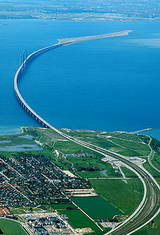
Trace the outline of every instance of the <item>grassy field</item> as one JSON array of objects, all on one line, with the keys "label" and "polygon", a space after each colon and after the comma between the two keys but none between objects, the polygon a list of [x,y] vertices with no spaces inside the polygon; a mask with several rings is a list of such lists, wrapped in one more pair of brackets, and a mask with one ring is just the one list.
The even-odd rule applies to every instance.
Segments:
[{"label": "grassy field", "polygon": [[19,207],[21,208],[10,208],[10,210],[11,214],[18,215],[18,214],[22,214],[34,212],[42,212],[42,209],[40,208],[29,208],[25,207],[23,208]]},{"label": "grassy field", "polygon": [[116,177],[121,176],[119,172],[118,171],[116,172],[110,164],[105,162],[101,161],[101,158],[98,156],[93,155],[93,156],[81,158],[82,157],[71,157],[63,158],[65,157],[60,157],[53,159],[52,157],[52,159],[55,163],[57,165],[62,169],[65,170],[69,170],[73,172],[77,175],[83,177],[87,178],[98,177]]},{"label": "grassy field", "polygon": [[160,216],[159,216],[155,218],[153,222],[154,223],[150,223],[139,231],[136,232],[135,235],[159,235],[160,233]]},{"label": "grassy field", "polygon": [[154,158],[153,156],[152,162],[155,167],[160,170],[160,152],[156,153],[155,152]]},{"label": "grassy field", "polygon": [[[160,176],[159,172],[158,172],[153,168],[152,167],[147,161],[144,165],[144,166],[149,173],[155,178],[158,179],[156,178],[160,178]],[[126,177],[138,178],[138,176],[134,176],[136,175],[131,171],[129,169],[122,167],[124,168],[122,168],[124,173]]]},{"label": "grassy field", "polygon": [[123,167],[120,168],[122,169],[124,174],[125,174],[126,177],[134,178],[138,178],[138,176],[133,172],[127,168]]},{"label": "grassy field", "polygon": [[68,221],[71,226],[76,229],[77,228],[91,228],[95,233],[96,234],[102,234],[101,230],[97,227],[95,223],[92,221],[79,210],[75,209],[77,210],[67,210],[63,209],[65,210],[58,210],[59,213],[62,214],[66,215],[68,217]]},{"label": "grassy field", "polygon": [[91,183],[93,187],[96,191],[100,195],[105,199],[110,202],[111,202],[118,208],[126,214],[129,214],[133,212],[138,205],[142,199],[143,195],[143,187],[139,179],[129,179],[127,182],[129,183],[126,183],[121,180],[113,179],[115,180],[108,179],[104,180],[100,180],[96,179],[97,180],[90,180]]},{"label": "grassy field", "polygon": [[95,197],[75,197],[71,199],[81,208],[92,218],[96,220],[101,219],[111,219],[116,215],[121,215],[122,213],[114,206],[102,198],[102,197],[97,196]]},{"label": "grassy field", "polygon": [[71,203],[67,203],[69,204],[53,204],[49,205],[41,206],[42,209],[54,211],[52,210],[65,210],[69,208],[76,208],[76,206]]},{"label": "grassy field", "polygon": [[98,171],[82,171],[77,173],[77,175],[78,175],[84,178],[101,178],[116,177],[121,177],[121,176],[119,172],[115,172],[115,171],[112,167],[111,165],[106,163],[105,169]]},{"label": "grassy field", "polygon": [[144,165],[144,166],[151,175],[156,178],[160,178],[160,173],[158,172],[151,166],[150,165],[147,161]]},{"label": "grassy field", "polygon": [[4,235],[28,235],[28,233],[24,230],[20,224],[16,222],[11,220],[3,219],[0,218],[0,229],[2,230],[3,234]]},{"label": "grassy field", "polygon": [[76,153],[85,153],[83,152],[91,153],[92,151],[85,148],[81,146],[71,142],[67,141],[57,141],[54,146],[55,149],[59,149],[63,154]]},{"label": "grassy field", "polygon": [[[150,150],[147,144],[149,139],[148,137],[134,134],[115,132],[106,132],[90,131],[68,130],[60,130],[62,131],[69,135],[83,140],[87,142],[95,144],[99,146],[118,153],[123,154],[127,156],[147,156]],[[63,137],[62,137],[53,131],[49,130],[33,128],[28,128],[26,133],[32,134],[37,140],[41,139],[41,142],[47,143],[52,149],[53,147],[53,141],[54,143],[54,149],[57,149],[64,153],[71,153],[71,149],[73,153],[80,152],[91,152],[91,151],[84,148],[68,141],[64,141]]]},{"label": "grassy field", "polygon": [[134,233],[136,235],[160,235],[160,230],[158,229],[159,230],[155,229],[149,228],[147,229],[143,229]]},{"label": "grassy field", "polygon": [[138,142],[130,140],[129,138],[129,140],[116,137],[105,138],[104,136],[100,136],[100,135],[97,137],[90,137],[89,141],[94,144],[99,145],[99,146],[115,152],[122,154],[126,156],[146,156],[149,154],[149,150],[150,151],[148,146],[140,141],[140,139]]},{"label": "grassy field", "polygon": [[148,145],[149,138],[145,136],[128,133],[114,132],[81,132],[74,130],[70,131],[69,134],[73,136],[78,137],[91,143],[96,144],[100,146],[109,150],[123,154],[127,156],[144,156],[148,155],[149,151],[150,151]]}]

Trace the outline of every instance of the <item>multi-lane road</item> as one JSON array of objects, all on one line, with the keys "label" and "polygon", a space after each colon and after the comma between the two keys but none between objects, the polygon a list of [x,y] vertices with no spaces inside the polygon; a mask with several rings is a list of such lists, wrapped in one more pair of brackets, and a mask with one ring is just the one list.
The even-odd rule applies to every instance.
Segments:
[{"label": "multi-lane road", "polygon": [[[142,200],[138,207],[130,217],[114,229],[106,234],[121,235],[131,234],[135,232],[146,225],[154,219],[160,212],[160,187],[159,185],[150,173],[144,168],[135,164],[125,157],[119,154],[112,152],[100,147],[80,140],[69,136],[63,133],[62,132],[63,137],[64,137],[75,143],[79,144],[82,146],[87,148],[104,156],[110,156],[121,161],[125,166],[136,174],[139,178],[143,184],[144,188],[144,195]],[[126,201],[127,199],[127,194],[126,196]],[[118,190],[117,188],[117,192],[118,194]]]},{"label": "multi-lane road", "polygon": [[[25,110],[35,119],[44,126],[51,129],[70,141],[71,141],[84,147],[92,150],[92,151],[100,153],[104,156],[109,155],[116,159],[120,160],[124,165],[135,173],[139,178],[143,184],[144,188],[144,195],[142,200],[139,206],[135,210],[133,214],[122,223],[114,229],[106,234],[121,235],[125,235],[133,233],[141,228],[153,220],[157,216],[160,211],[160,187],[152,176],[152,175],[147,172],[144,168],[137,165],[131,162],[125,158],[121,155],[112,152],[102,148],[70,136],[68,134],[64,133],[56,128],[50,124],[34,111],[25,100],[22,95],[19,89],[19,81],[23,76],[23,72],[32,59],[51,49],[53,49],[64,45],[86,40],[90,40],[94,39],[111,37],[118,36],[125,36],[132,31],[129,30],[119,32],[110,34],[85,37],[70,39],[60,40],[59,43],[43,48],[32,53],[26,58],[18,69],[15,75],[14,80],[14,89],[17,97],[20,103]],[[119,188],[116,192],[118,193]],[[126,199],[127,201],[127,194]]]},{"label": "multi-lane road", "polygon": [[[117,227],[111,231],[106,234],[121,235],[129,234],[133,233],[141,228],[153,220],[160,212],[160,187],[156,181],[148,171],[144,168],[139,166],[128,160],[124,157],[120,155],[101,148],[93,145],[91,145],[91,147],[92,151],[93,149],[104,155],[109,155],[119,160],[124,163],[124,165],[135,173],[139,178],[143,184],[144,188],[144,195],[142,200],[140,204],[133,214],[125,221]],[[87,144],[88,148],[90,145]],[[127,199],[127,194],[126,196],[126,201]]]}]

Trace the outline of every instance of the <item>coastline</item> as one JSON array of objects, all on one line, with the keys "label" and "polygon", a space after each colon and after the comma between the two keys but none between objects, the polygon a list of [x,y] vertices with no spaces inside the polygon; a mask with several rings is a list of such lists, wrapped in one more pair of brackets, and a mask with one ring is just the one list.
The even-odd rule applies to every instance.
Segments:
[{"label": "coastline", "polygon": [[0,126],[0,136],[4,135],[8,135],[19,134],[21,133],[21,127],[19,126]]},{"label": "coastline", "polygon": [[[133,131],[121,130],[107,130],[93,129],[95,130],[91,129],[79,129],[78,127],[76,128],[71,128],[64,127],[60,128],[56,128],[59,129],[67,131],[73,131],[75,130],[79,132],[90,132],[94,133],[97,132],[110,133],[108,132],[113,133],[121,133],[134,134],[138,134],[144,132],[146,132],[154,130],[160,130],[158,129],[150,128],[146,128]],[[2,135],[6,133],[8,133],[9,136],[10,132],[12,134],[17,134],[25,132],[23,130],[23,129],[29,127],[33,127],[42,129],[44,127],[38,126],[34,126],[28,125],[26,126],[0,126],[0,135]]]},{"label": "coastline", "polygon": [[[146,135],[150,136],[158,140],[160,140],[160,129],[148,128],[146,128],[134,131],[126,131],[120,130],[122,131],[116,130],[112,131],[112,130],[98,130],[82,129],[62,128],[58,128],[56,129],[61,130],[67,132],[74,131],[74,130],[80,133],[93,133],[100,132],[104,134],[107,133],[114,133],[129,134]],[[4,131],[2,127],[0,127],[0,136],[11,135],[19,134],[23,134],[25,128],[31,127],[33,126],[21,126],[17,127],[17,126],[15,127],[6,127],[5,126]],[[43,127],[39,126],[40,127],[34,126],[34,128],[43,129]]]}]

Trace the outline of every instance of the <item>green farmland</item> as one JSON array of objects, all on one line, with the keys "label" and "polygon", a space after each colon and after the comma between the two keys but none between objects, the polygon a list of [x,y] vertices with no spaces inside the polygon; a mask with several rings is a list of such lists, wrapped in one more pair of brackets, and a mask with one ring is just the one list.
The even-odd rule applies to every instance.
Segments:
[{"label": "green farmland", "polygon": [[116,208],[111,204],[102,198],[98,196],[95,196],[91,197],[75,197],[71,199],[81,208],[92,218],[96,220],[101,219],[111,219],[116,215],[121,215],[122,213]]},{"label": "green farmland", "polygon": [[28,235],[28,233],[24,230],[20,224],[14,221],[6,219],[2,219],[1,217],[0,222],[0,228],[3,233],[1,234],[6,235]]},{"label": "green farmland", "polygon": [[70,210],[66,210],[64,209],[57,211],[61,214],[63,214],[67,216],[68,220],[68,221],[70,224],[74,229],[81,228],[91,228],[95,234],[102,234],[102,232],[95,223],[91,220],[79,210],[78,209]]},{"label": "green farmland", "polygon": [[95,179],[97,180],[90,180],[91,183],[93,187],[96,191],[100,195],[107,200],[110,201],[126,214],[129,214],[133,212],[138,206],[143,197],[143,186],[139,180],[140,179],[129,179],[126,183],[121,180],[117,179],[112,180],[110,179],[101,180]]}]

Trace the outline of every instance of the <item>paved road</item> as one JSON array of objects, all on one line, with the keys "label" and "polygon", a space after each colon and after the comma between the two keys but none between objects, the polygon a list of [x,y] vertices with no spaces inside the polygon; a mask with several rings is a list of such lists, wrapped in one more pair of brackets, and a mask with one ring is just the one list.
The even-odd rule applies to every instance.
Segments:
[{"label": "paved road", "polygon": [[147,135],[145,135],[149,138],[149,142],[148,145],[150,149],[150,152],[148,156],[148,162],[152,168],[153,168],[158,172],[160,173],[160,169],[159,169],[152,163],[152,159],[153,160],[155,156],[155,152],[152,148],[151,146],[152,138],[153,137],[151,137]]},{"label": "paved road", "polygon": [[115,229],[107,233],[107,234],[120,235],[130,234],[137,230],[137,229],[142,227],[153,219],[160,211],[160,188],[159,186],[153,177],[148,173],[146,169],[142,168],[131,162],[122,156],[118,154],[108,151],[105,149],[96,146],[91,144],[84,144],[91,147],[91,149],[98,150],[99,153],[109,155],[115,158],[116,159],[120,160],[129,168],[136,173],[142,182],[144,186],[144,196],[142,201],[140,205],[137,209],[135,213],[130,216],[124,223],[120,225]]},{"label": "paved road", "polygon": [[[144,169],[131,162],[122,156],[107,150],[94,145],[75,138],[68,135],[59,130],[50,124],[34,111],[28,104],[23,97],[19,90],[18,83],[20,78],[22,78],[22,75],[25,68],[29,63],[32,58],[41,54],[49,50],[50,49],[65,45],[66,44],[70,44],[74,41],[68,41],[50,46],[36,51],[29,55],[23,63],[18,69],[15,75],[14,80],[14,89],[16,93],[18,99],[23,108],[35,119],[39,122],[44,126],[51,129],[59,134],[68,140],[99,153],[104,156],[109,155],[116,159],[120,160],[124,163],[126,167],[133,171],[139,178],[142,182],[144,186],[144,195],[143,199],[138,207],[132,215],[125,221],[113,230],[106,234],[121,235],[125,235],[130,234],[134,232],[142,227],[148,223],[156,217],[160,211],[160,187],[152,176]],[[119,31],[117,36],[121,36],[119,35]],[[78,42],[80,41],[78,38]],[[75,39],[74,42],[75,44]]]}]

